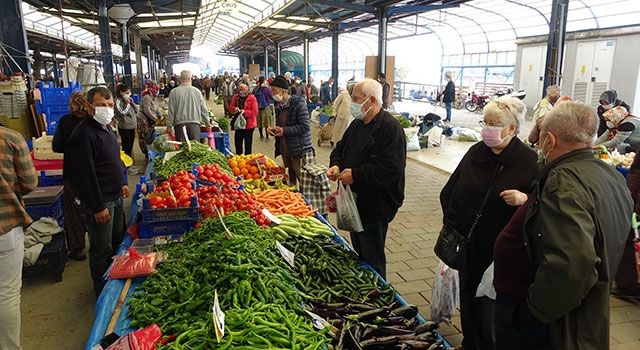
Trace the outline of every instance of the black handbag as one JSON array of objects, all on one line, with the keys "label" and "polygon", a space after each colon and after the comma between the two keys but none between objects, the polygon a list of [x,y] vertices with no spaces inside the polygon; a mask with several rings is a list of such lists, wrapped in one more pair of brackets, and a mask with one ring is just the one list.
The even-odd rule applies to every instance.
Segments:
[{"label": "black handbag", "polygon": [[494,183],[497,176],[502,170],[505,165],[501,165],[494,177],[486,193],[479,209],[475,216],[474,221],[467,235],[465,236],[445,222],[439,234],[434,250],[435,254],[448,266],[459,271],[463,266],[463,259],[465,246],[471,239],[473,233],[483,213],[482,213]]}]

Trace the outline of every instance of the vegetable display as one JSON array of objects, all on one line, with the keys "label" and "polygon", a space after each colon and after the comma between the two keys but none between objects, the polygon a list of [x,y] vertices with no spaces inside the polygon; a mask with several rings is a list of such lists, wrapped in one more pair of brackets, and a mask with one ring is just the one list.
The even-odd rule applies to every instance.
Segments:
[{"label": "vegetable display", "polygon": [[[154,323],[158,324],[165,334],[177,334],[176,340],[160,349],[189,349],[198,346],[202,348],[239,349],[243,346],[254,348],[278,347],[283,348],[293,348],[292,343],[299,349],[322,349],[329,341],[325,334],[314,330],[309,320],[303,318],[302,297],[294,290],[295,280],[291,275],[289,267],[277,253],[272,231],[260,228],[242,212],[228,214],[224,219],[225,224],[235,236],[235,240],[226,240],[221,222],[213,218],[185,236],[182,244],[173,244],[166,247],[169,260],[159,265],[156,273],[147,277],[140,288],[143,292],[135,293],[129,301],[129,316],[133,317],[132,326],[144,327]],[[217,343],[211,312],[215,290],[218,295],[221,308],[226,314],[225,337]]]},{"label": "vegetable display", "polygon": [[160,209],[180,207],[189,207],[191,202],[191,197],[197,194],[196,193],[193,188],[194,175],[185,171],[180,171],[176,174],[172,175],[147,196],[149,198],[151,209]]},{"label": "vegetable display", "polygon": [[278,190],[273,190],[258,192],[252,192],[251,194],[255,200],[261,204],[265,208],[275,215],[288,213],[297,216],[314,216],[317,209],[313,209],[313,207],[305,202],[304,197],[299,193],[292,192],[286,189],[276,189]]},{"label": "vegetable display", "polygon": [[203,164],[218,164],[221,170],[229,174],[233,174],[226,158],[221,152],[212,149],[208,146],[197,142],[190,142],[191,146],[191,151],[185,143],[180,147],[180,152],[164,162],[164,155],[156,158],[152,170],[161,178],[166,178],[176,173],[181,170],[188,171],[192,169],[194,163]]}]

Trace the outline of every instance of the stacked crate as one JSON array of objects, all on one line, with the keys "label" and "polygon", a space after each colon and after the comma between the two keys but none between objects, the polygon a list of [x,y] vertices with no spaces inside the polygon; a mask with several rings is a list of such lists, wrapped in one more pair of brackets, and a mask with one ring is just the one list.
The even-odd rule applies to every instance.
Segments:
[{"label": "stacked crate", "polygon": [[38,115],[45,114],[46,118],[47,134],[53,135],[57,126],[59,119],[63,116],[69,113],[68,105],[72,92],[82,90],[79,81],[74,85],[72,84],[68,87],[58,88],[54,88],[51,82],[46,86],[43,82],[39,82],[38,87],[40,91],[41,99],[36,102],[36,112]]}]

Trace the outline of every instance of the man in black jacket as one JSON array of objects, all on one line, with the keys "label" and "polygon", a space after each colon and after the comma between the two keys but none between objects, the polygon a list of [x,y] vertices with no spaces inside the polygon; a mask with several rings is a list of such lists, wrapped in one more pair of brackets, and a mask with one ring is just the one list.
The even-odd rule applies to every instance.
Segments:
[{"label": "man in black jacket", "polygon": [[373,267],[382,277],[386,279],[386,259],[384,250],[388,224],[392,221],[403,202],[404,198],[406,155],[406,144],[404,131],[398,121],[389,113],[382,109],[382,86],[374,79],[366,79],[355,86],[352,97],[351,110],[354,120],[346,130],[342,139],[337,144],[330,157],[330,167],[327,171],[327,176],[333,181],[337,180],[350,187],[357,197],[356,202],[364,230],[350,233],[352,244],[361,259]]},{"label": "man in black jacket", "polygon": [[87,114],[74,130],[68,142],[68,155],[64,160],[71,162],[71,182],[76,194],[75,202],[77,210],[83,218],[90,239],[89,260],[90,271],[97,297],[103,289],[102,276],[107,270],[124,235],[124,227],[123,197],[128,197],[129,190],[124,178],[124,170],[120,155],[120,150],[115,133],[110,124],[114,111],[114,101],[111,93],[106,87],[95,87],[87,93],[85,108]]}]

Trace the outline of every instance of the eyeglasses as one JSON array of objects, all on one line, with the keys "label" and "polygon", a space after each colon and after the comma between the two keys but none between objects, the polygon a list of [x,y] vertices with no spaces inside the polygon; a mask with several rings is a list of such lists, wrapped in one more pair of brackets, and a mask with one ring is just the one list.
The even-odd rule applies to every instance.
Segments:
[{"label": "eyeglasses", "polygon": [[502,102],[497,101],[493,101],[499,109],[505,110],[505,109],[509,111],[509,112],[513,117],[517,124],[518,120],[518,119],[515,113],[510,109],[509,105],[506,104]]},{"label": "eyeglasses", "polygon": [[484,129],[499,128],[501,129],[505,127],[504,126],[502,123],[488,123],[483,120],[482,120],[478,122],[480,126]]}]

